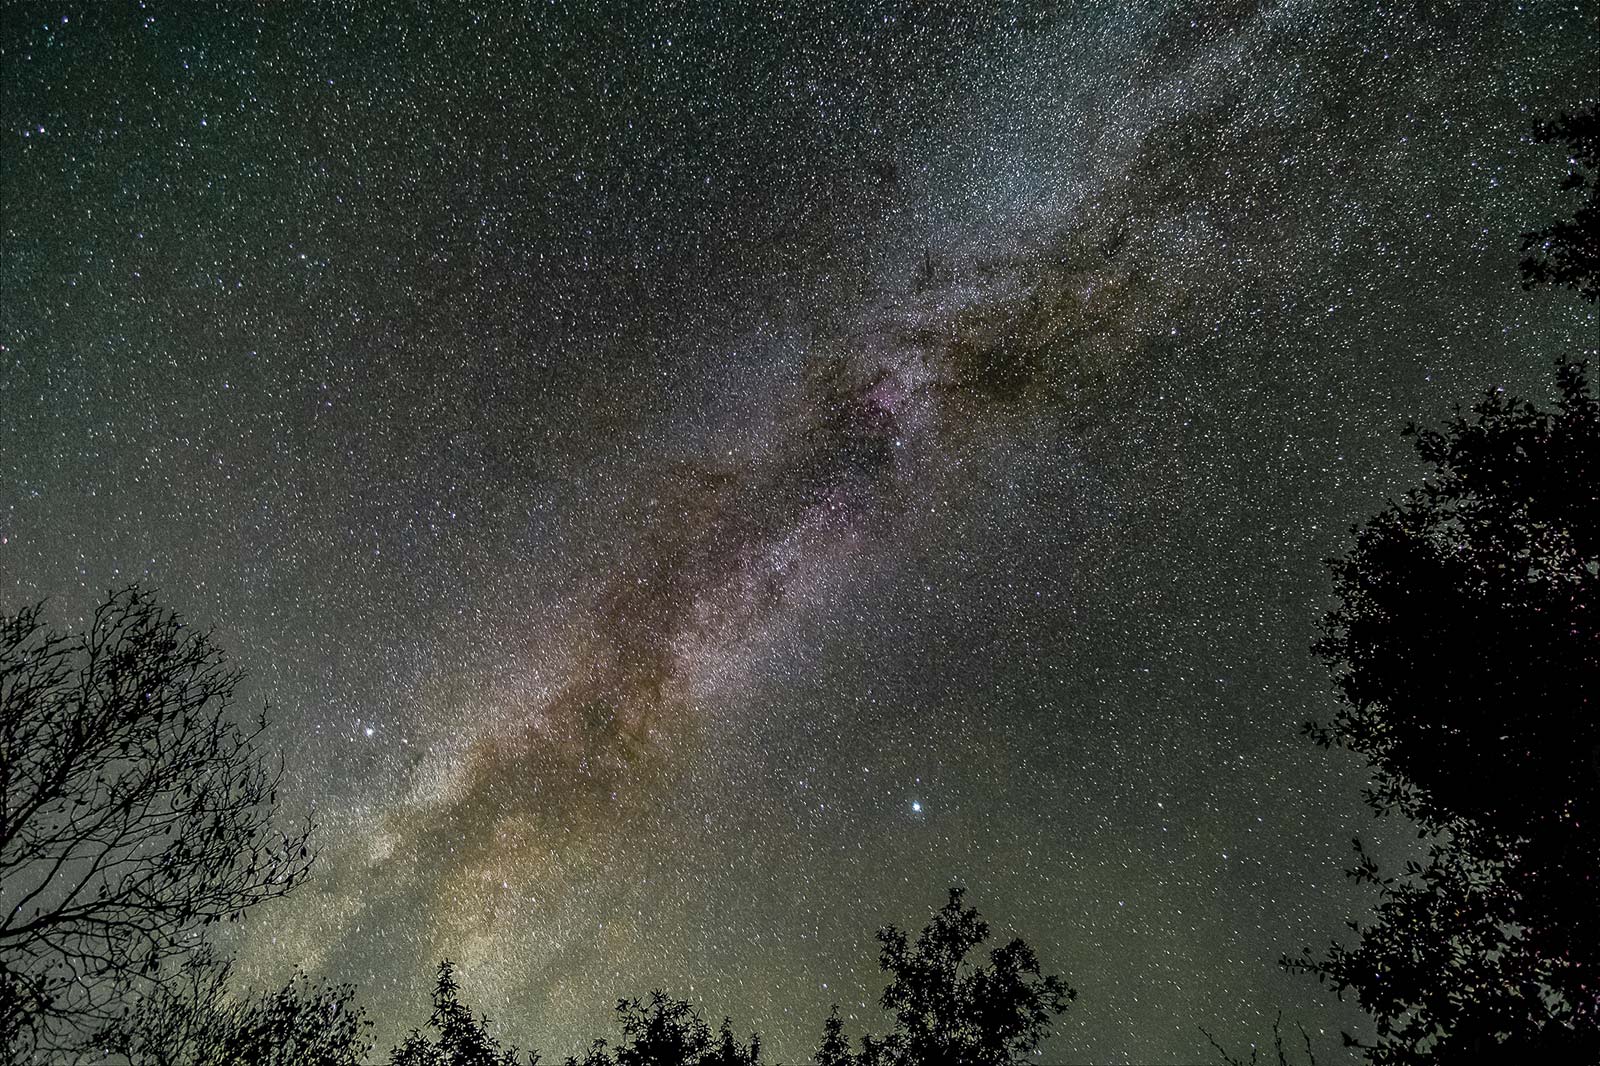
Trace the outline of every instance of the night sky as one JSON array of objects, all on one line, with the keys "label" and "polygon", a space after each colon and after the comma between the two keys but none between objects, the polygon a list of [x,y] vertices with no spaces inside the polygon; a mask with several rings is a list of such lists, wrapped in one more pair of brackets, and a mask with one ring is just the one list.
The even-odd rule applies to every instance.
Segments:
[{"label": "night sky", "polygon": [[426,1017],[434,963],[457,959],[465,997],[507,1036],[557,1058],[608,1032],[613,1001],[660,986],[763,1034],[778,1059],[809,1055],[830,1005],[881,1032],[873,929],[887,921],[918,928],[951,884],[1081,990],[1044,1056],[1048,1061],[1200,1061],[1203,1025],[1236,1048],[1267,1034],[1279,1007],[1339,1063],[1337,1030],[1363,1020],[1277,958],[1339,935],[1368,899],[1341,877],[1353,833],[1400,847],[1406,827],[1373,823],[1360,801],[1361,767],[1303,741],[1298,724],[1333,707],[1326,676],[1307,650],[1331,587],[1319,561],[1420,472],[1400,431],[1496,384],[1545,398],[1556,354],[1595,349],[1595,311],[1567,294],[1518,290],[1517,236],[1557,215],[1562,159],[1527,133],[1595,88],[1600,18],[1588,4],[912,4],[354,5],[239,4],[7,4],[0,11],[0,597],[8,610],[47,596],[58,620],[80,619],[109,588],[140,581],[216,636],[250,672],[246,704],[270,699],[295,811],[314,806],[324,850],[312,881],[246,920],[235,941],[247,980],[279,983],[294,966],[357,984],[383,1050]]}]

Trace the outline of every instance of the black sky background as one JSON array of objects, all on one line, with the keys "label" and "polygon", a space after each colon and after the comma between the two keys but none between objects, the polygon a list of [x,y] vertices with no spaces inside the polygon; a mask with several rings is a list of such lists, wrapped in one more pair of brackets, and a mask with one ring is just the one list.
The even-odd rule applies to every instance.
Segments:
[{"label": "black sky background", "polygon": [[326,826],[319,876],[239,931],[244,973],[266,983],[297,965],[358,984],[386,1043],[424,1019],[433,962],[457,958],[467,999],[553,1058],[601,1033],[614,998],[662,986],[763,1033],[780,1059],[807,1055],[834,1001],[859,1030],[876,1023],[873,928],[920,923],[953,881],[1082,991],[1047,1051],[1049,1061],[1191,1061],[1205,1057],[1200,1025],[1236,1047],[1266,1034],[1280,1006],[1338,1062],[1337,1029],[1362,1020],[1276,958],[1336,935],[1365,902],[1340,876],[1354,832],[1403,846],[1404,826],[1373,826],[1358,800],[1362,774],[1297,736],[1332,700],[1306,649],[1328,595],[1319,560],[1419,472],[1399,431],[1495,385],[1545,397],[1556,354],[1595,350],[1594,313],[1562,294],[1517,290],[1517,235],[1554,215],[1561,162],[1527,132],[1595,86],[1596,16],[1581,5],[882,5],[144,5],[0,7],[0,587],[11,606],[48,596],[57,618],[80,619],[105,589],[138,580],[220,635],[272,703],[295,794]]}]

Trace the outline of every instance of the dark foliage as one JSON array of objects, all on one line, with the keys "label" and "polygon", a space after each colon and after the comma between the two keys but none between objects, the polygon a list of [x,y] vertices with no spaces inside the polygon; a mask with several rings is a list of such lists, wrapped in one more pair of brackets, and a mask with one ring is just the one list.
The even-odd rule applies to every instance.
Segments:
[{"label": "dark foliage", "polygon": [[816,1066],[851,1066],[852,1060],[849,1041],[843,1031],[843,1024],[836,1005],[824,1025],[824,1035],[815,1056]]},{"label": "dark foliage", "polygon": [[1547,144],[1558,143],[1565,146],[1570,169],[1561,184],[1561,189],[1578,193],[1581,198],[1573,217],[1525,235],[1521,265],[1525,288],[1546,284],[1571,288],[1590,301],[1600,300],[1600,180],[1600,104],[1593,104],[1574,115],[1563,115],[1554,123],[1540,123],[1535,132],[1536,141]]},{"label": "dark foliage", "polygon": [[948,900],[911,945],[905,933],[892,925],[879,930],[880,967],[891,977],[880,1004],[895,1017],[895,1028],[883,1038],[863,1035],[860,1050],[852,1056],[836,1012],[825,1023],[823,1040],[816,1057],[821,1066],[932,1066],[953,1063],[986,1066],[1027,1062],[1049,1034],[1051,1020],[1065,1011],[1076,994],[1056,975],[1043,976],[1034,950],[1019,938],[990,951],[988,965],[975,965],[967,956],[989,939],[989,927],[976,910],[962,906],[964,889],[952,888]]},{"label": "dark foliage", "polygon": [[265,722],[239,723],[229,712],[240,674],[211,642],[137,589],[113,595],[81,633],[52,632],[34,607],[0,618],[0,1034],[17,1059],[69,1059],[100,1027],[118,1020],[127,997],[148,991],[193,948],[202,927],[239,917],[249,906],[286,893],[310,866],[309,826],[289,835],[273,829],[280,769],[267,765],[256,745]]},{"label": "dark foliage", "polygon": [[689,1003],[674,999],[659,990],[653,993],[648,1005],[636,999],[623,999],[616,1005],[625,1039],[612,1050],[603,1040],[596,1040],[582,1060],[567,1058],[567,1066],[759,1066],[761,1049],[759,1037],[753,1034],[748,1044],[741,1045],[734,1036],[730,1021],[725,1018],[715,1036],[701,1016]]},{"label": "dark foliage", "polygon": [[1442,430],[1413,430],[1419,453],[1434,472],[1423,486],[1355,531],[1355,548],[1332,564],[1339,601],[1316,649],[1332,671],[1343,705],[1330,724],[1307,726],[1316,740],[1365,755],[1374,776],[1368,801],[1377,813],[1399,812],[1414,820],[1429,843],[1427,858],[1389,877],[1359,845],[1355,876],[1380,894],[1376,915],[1351,949],[1335,944],[1326,957],[1296,963],[1356,997],[1377,1023],[1377,1040],[1366,1049],[1373,1063],[1600,1059],[1600,720],[1594,709],[1600,674],[1600,412],[1579,365],[1561,364],[1558,404],[1546,412],[1492,390],[1467,416],[1459,414]]},{"label": "dark foliage", "polygon": [[365,1035],[370,1026],[362,1010],[353,1004],[353,987],[316,982],[298,973],[280,990],[240,1000],[228,996],[229,967],[200,951],[164,982],[153,988],[97,1039],[98,1048],[109,1059],[137,1066],[167,1066],[176,1062],[192,1066],[362,1066],[372,1045]]},{"label": "dark foliage", "polygon": [[498,1040],[488,1033],[488,1018],[475,1017],[470,1009],[461,1003],[452,965],[448,959],[439,965],[429,1026],[438,1035],[433,1040],[414,1030],[401,1045],[391,1051],[390,1066],[536,1066],[540,1059],[538,1052],[531,1052],[523,1058],[516,1048],[503,1049]]}]

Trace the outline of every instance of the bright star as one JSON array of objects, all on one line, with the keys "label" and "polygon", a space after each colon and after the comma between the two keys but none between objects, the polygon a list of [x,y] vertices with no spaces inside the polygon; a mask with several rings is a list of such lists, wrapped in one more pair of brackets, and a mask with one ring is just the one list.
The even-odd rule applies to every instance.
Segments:
[{"label": "bright star", "polygon": [[912,801],[911,808],[914,813],[920,813],[922,810],[922,806],[919,801]]}]

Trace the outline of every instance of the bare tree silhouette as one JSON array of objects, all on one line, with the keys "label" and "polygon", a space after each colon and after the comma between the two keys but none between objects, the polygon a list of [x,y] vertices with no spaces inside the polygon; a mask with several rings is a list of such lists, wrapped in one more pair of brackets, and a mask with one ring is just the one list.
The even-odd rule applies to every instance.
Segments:
[{"label": "bare tree silhouette", "polygon": [[49,629],[37,605],[0,618],[0,1013],[0,1038],[19,1061],[82,1056],[93,1033],[122,1016],[131,995],[148,988],[198,945],[200,931],[288,891],[310,867],[309,824],[287,833],[274,827],[282,768],[268,763],[257,746],[266,717],[241,722],[230,712],[241,675],[205,633],[195,631],[136,587],[111,595],[80,632]]},{"label": "bare tree silhouette", "polygon": [[228,992],[232,966],[202,948],[184,959],[173,974],[141,994],[135,1008],[96,1035],[96,1049],[132,1066],[307,1066],[362,1066],[371,1047],[365,1012],[353,1002],[354,987],[314,981],[298,971],[281,989],[242,998]]},{"label": "bare tree silhouette", "polygon": [[[1252,1046],[1248,1060],[1233,1054],[1208,1031],[1202,1027],[1201,1031],[1210,1046],[1217,1054],[1223,1066],[1263,1066],[1259,1047]],[[1287,1048],[1282,1029],[1282,1012],[1279,1011],[1272,1026],[1274,1058],[1270,1066],[1296,1066]],[[1305,1066],[1316,1066],[1316,1059],[1310,1035],[1303,1026],[1297,1026],[1305,1052]]]}]

